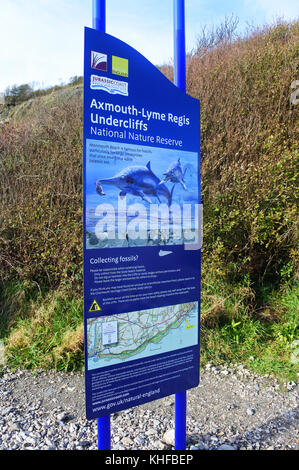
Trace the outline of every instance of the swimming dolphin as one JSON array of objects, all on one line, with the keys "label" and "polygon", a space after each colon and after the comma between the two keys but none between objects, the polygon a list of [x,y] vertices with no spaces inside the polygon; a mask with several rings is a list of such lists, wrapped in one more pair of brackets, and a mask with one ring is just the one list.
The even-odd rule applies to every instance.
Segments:
[{"label": "swimming dolphin", "polygon": [[183,173],[180,162],[180,158],[178,158],[177,162],[173,162],[169,167],[165,173],[162,174],[165,175],[164,179],[158,184],[162,184],[168,181],[170,181],[173,183],[180,183],[186,191],[186,189],[187,189],[185,184],[184,179],[185,172]]},{"label": "swimming dolphin", "polygon": [[98,195],[103,196],[107,194],[103,192],[103,188],[102,187],[97,180],[96,185],[96,191]]},{"label": "swimming dolphin", "polygon": [[99,179],[96,183],[96,188],[102,185],[112,185],[117,187],[121,190],[119,196],[123,197],[129,194],[140,197],[148,203],[152,202],[148,195],[156,197],[160,203],[160,195],[167,199],[169,207],[171,205],[174,185],[170,193],[166,185],[162,184],[159,178],[151,171],[150,160],[146,166],[130,166],[125,168],[113,177],[106,179]]}]

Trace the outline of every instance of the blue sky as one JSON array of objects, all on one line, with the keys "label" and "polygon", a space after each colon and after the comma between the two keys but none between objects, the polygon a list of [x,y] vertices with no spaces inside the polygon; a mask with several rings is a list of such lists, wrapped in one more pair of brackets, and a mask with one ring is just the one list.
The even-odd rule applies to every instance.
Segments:
[{"label": "blue sky", "polygon": [[[83,74],[83,26],[91,26],[92,0],[0,0],[0,93],[9,85],[27,83],[35,83],[35,87],[43,87],[68,82],[71,76]],[[107,0],[107,32],[123,40],[135,48],[156,65],[171,62],[173,55],[173,45],[172,16],[173,0]],[[279,17],[289,20],[299,18],[299,0],[186,0],[186,33],[187,51],[195,46],[196,40],[203,26],[218,25],[227,16],[233,14],[239,18],[239,31],[243,32],[248,24],[261,25],[272,22]]]}]

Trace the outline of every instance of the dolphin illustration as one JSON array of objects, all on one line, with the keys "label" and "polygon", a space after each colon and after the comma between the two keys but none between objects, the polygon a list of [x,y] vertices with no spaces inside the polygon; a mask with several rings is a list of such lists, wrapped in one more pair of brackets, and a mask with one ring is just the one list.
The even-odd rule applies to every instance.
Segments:
[{"label": "dolphin illustration", "polygon": [[98,195],[102,196],[106,195],[103,191],[103,189],[101,185],[100,185],[98,181],[96,183],[96,191]]},{"label": "dolphin illustration", "polygon": [[164,179],[158,184],[163,184],[168,181],[170,181],[173,183],[180,183],[186,191],[186,189],[187,189],[185,184],[184,179],[185,172],[183,173],[180,161],[180,158],[178,158],[177,162],[173,162],[169,167],[165,173],[162,174],[165,175]]},{"label": "dolphin illustration", "polygon": [[174,186],[170,192],[166,185],[162,184],[159,178],[151,171],[150,160],[146,166],[130,166],[125,168],[113,177],[106,179],[100,179],[96,182],[96,186],[98,189],[102,185],[110,185],[118,187],[121,191],[119,192],[120,197],[124,197],[128,194],[141,197],[145,201],[149,203],[152,202],[148,195],[156,197],[160,203],[160,195],[167,199],[169,207],[171,205]]}]

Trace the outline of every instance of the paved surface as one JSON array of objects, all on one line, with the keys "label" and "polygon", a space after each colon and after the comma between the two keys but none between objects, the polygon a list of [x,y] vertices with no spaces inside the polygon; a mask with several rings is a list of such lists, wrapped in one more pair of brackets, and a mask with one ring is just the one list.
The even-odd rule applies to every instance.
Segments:
[{"label": "paved surface", "polygon": [[[202,371],[200,386],[187,392],[188,401],[187,426],[187,448],[192,450],[233,449],[299,449],[299,430],[298,386],[293,382],[281,387],[277,380],[266,376],[261,377],[251,374],[241,365],[229,365],[218,368],[209,365]],[[97,435],[96,422],[85,420],[84,378],[83,374],[44,372],[33,373],[21,370],[12,372],[5,368],[0,376],[0,449],[79,449],[97,449]],[[174,397],[172,396],[135,408],[111,415],[112,449],[152,449],[173,449],[174,431]]]}]

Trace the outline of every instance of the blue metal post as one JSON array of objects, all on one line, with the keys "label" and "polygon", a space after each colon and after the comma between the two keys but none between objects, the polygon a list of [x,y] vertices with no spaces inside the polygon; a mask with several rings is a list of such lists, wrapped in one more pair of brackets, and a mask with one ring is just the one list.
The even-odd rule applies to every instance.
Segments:
[{"label": "blue metal post", "polygon": [[92,27],[97,30],[105,32],[106,30],[106,0],[93,0],[92,7]]},{"label": "blue metal post", "polygon": [[[185,43],[185,0],[174,0],[174,84],[184,92],[186,91],[186,59],[185,50],[186,52]],[[186,391],[175,394],[175,450],[186,450],[186,408],[187,396]]]},{"label": "blue metal post", "polygon": [[97,419],[98,437],[98,450],[111,450],[111,428],[110,415],[108,415]]},{"label": "blue metal post", "polygon": [[[97,419],[98,439],[98,450],[111,450],[111,428],[110,415],[106,415],[108,416],[101,417]],[[93,0],[92,7],[92,25],[95,30],[106,32],[106,0]]]},{"label": "blue metal post", "polygon": [[186,64],[185,31],[185,0],[174,0],[174,82],[176,86],[185,92],[186,90]]},{"label": "blue metal post", "polygon": [[175,394],[175,450],[186,450],[186,409],[187,395],[186,391]]}]

